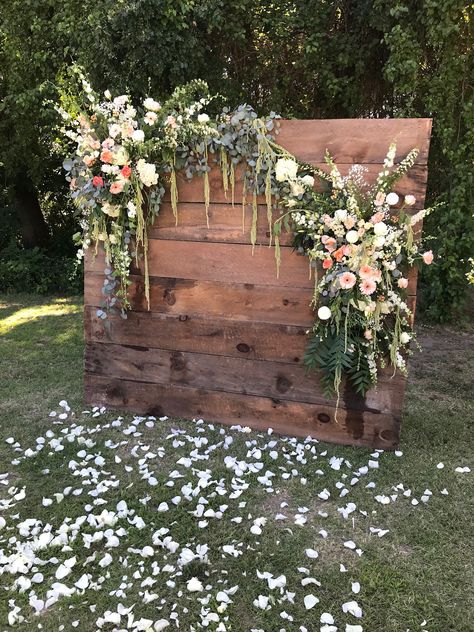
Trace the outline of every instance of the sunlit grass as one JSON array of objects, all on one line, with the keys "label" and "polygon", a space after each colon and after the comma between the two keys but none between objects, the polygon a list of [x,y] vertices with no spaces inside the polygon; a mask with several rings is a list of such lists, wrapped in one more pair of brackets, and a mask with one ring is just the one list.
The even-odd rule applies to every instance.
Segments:
[{"label": "sunlit grass", "polygon": [[[49,303],[25,307],[21,307],[12,314],[0,320],[0,335],[5,335],[9,333],[14,329],[19,326],[26,323],[49,316],[58,316],[72,314],[76,314],[81,311],[81,307],[71,299],[59,298],[53,300]],[[3,300],[0,304],[0,309],[4,309],[8,306]]]}]

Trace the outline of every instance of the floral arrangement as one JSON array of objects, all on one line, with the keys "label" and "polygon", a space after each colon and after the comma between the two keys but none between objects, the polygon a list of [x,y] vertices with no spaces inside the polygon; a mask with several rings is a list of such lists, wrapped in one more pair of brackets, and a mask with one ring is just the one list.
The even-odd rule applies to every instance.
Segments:
[{"label": "floral arrangement", "polygon": [[[312,304],[317,314],[305,358],[307,368],[322,370],[322,383],[327,393],[338,393],[345,374],[362,396],[377,382],[377,367],[390,362],[395,370],[407,371],[405,358],[414,339],[407,302],[408,269],[419,261],[430,264],[433,258],[431,251],[421,253],[412,229],[428,212],[424,210],[411,217],[405,210],[417,201],[407,194],[401,206],[392,185],[414,164],[417,152],[413,149],[395,169],[395,145],[391,145],[376,183],[370,187],[364,180],[364,168],[355,165],[344,178],[328,155],[329,173],[300,162],[275,142],[279,117],[273,113],[260,119],[250,106],[242,105],[232,112],[226,107],[212,117],[208,112],[212,100],[204,83],[197,80],[176,90],[165,104],[148,97],[136,108],[126,94],[113,98],[107,90],[102,101],[83,78],[87,108],[73,114],[60,110],[67,124],[65,134],[75,142],[75,154],[64,162],[72,196],[79,210],[82,231],[80,255],[102,243],[106,256],[104,299],[98,315],[105,320],[108,313],[118,309],[125,318],[129,305],[128,291],[131,261],[143,257],[146,297],[149,302],[147,255],[147,227],[158,215],[166,184],[170,189],[173,212],[178,223],[177,171],[183,172],[189,178],[201,175],[208,226],[209,186],[208,174],[214,162],[221,168],[223,188],[234,199],[236,168],[243,170],[243,208],[251,199],[253,216],[250,238],[255,245],[259,195],[265,195],[267,219],[274,242],[278,272],[281,230],[292,230],[296,250],[307,256],[315,274],[315,289]],[[314,189],[315,177],[326,181],[328,190],[322,194]]]},{"label": "floral arrangement", "polygon": [[343,373],[347,376],[361,395],[377,383],[377,366],[384,366],[389,361],[396,371],[406,372],[406,357],[415,338],[411,323],[412,314],[407,303],[408,271],[417,262],[432,263],[433,254],[430,250],[422,253],[414,239],[413,228],[428,214],[425,209],[411,216],[406,210],[417,202],[413,195],[406,195],[402,203],[391,187],[413,164],[417,154],[415,149],[394,169],[396,146],[392,145],[389,149],[382,168],[373,187],[365,183],[363,167],[355,165],[344,178],[328,155],[326,159],[329,169],[330,194],[323,194],[313,191],[312,177],[306,173],[309,167],[290,159],[279,160],[276,165],[277,178],[290,184],[290,195],[283,201],[289,211],[278,222],[289,218],[294,231],[294,246],[308,256],[316,275],[313,302],[317,315],[304,361],[310,369],[321,369],[323,386],[328,394],[335,391],[338,395]]}]

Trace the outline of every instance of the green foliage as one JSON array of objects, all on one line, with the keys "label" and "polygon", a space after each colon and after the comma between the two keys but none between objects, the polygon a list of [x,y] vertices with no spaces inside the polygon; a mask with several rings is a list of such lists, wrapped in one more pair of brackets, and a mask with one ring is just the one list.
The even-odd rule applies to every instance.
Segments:
[{"label": "green foliage", "polygon": [[71,256],[67,256],[37,248],[24,249],[12,242],[0,252],[0,288],[5,292],[28,292],[36,294],[80,294],[82,290],[82,267],[76,259]]},{"label": "green foliage", "polygon": [[436,265],[423,274],[423,304],[432,317],[445,320],[462,302],[467,286],[465,275],[473,248],[472,191],[472,152],[474,128],[472,28],[473,20],[471,5],[461,0],[366,0],[355,2],[315,0],[231,0],[91,0],[60,2],[49,0],[3,0],[0,12],[0,164],[8,183],[27,174],[35,183],[41,198],[52,190],[65,201],[65,189],[55,178],[64,152],[54,128],[57,117],[51,103],[58,100],[67,68],[74,60],[83,66],[97,90],[128,91],[135,97],[146,92],[162,100],[177,86],[198,77],[208,81],[211,93],[221,93],[231,105],[248,101],[262,114],[274,110],[285,116],[310,118],[327,117],[429,116],[434,119],[427,204],[444,203],[437,214],[428,220],[426,230],[435,234],[433,248],[439,255]]}]

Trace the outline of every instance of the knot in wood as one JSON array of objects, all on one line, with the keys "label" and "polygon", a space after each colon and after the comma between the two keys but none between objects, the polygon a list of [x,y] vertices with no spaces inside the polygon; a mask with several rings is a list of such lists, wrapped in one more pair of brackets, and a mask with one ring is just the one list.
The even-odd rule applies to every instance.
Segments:
[{"label": "knot in wood", "polygon": [[279,392],[284,393],[289,390],[289,389],[292,385],[291,381],[286,377],[283,375],[278,375],[276,384],[276,388]]},{"label": "knot in wood", "polygon": [[248,344],[244,343],[238,343],[236,347],[239,352],[244,353],[249,353],[250,351],[250,347]]}]

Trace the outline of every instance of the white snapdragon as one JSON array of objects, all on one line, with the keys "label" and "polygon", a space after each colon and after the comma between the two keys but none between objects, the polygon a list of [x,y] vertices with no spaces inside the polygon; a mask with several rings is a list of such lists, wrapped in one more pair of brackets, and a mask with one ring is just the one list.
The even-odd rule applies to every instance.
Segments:
[{"label": "white snapdragon", "polygon": [[158,180],[158,175],[156,172],[156,168],[154,164],[148,163],[143,159],[139,159],[136,166],[138,174],[141,181],[145,186],[152,186],[157,184]]},{"label": "white snapdragon", "polygon": [[296,178],[298,167],[297,163],[291,159],[286,159],[280,158],[277,162],[275,166],[275,176],[277,181],[281,182],[293,180]]}]

